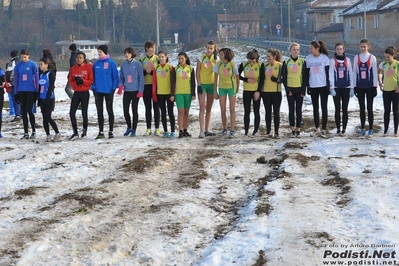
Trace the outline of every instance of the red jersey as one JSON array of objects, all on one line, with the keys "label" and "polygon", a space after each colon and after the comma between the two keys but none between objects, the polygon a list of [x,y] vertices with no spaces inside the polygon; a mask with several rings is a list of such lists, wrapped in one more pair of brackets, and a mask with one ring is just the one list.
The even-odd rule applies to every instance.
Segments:
[{"label": "red jersey", "polygon": [[[84,63],[80,65],[74,65],[70,70],[68,78],[68,81],[72,87],[74,91],[80,92],[89,91],[91,86],[92,85],[94,80],[93,75],[92,66],[89,65],[85,63]],[[82,85],[77,85],[75,79],[78,75],[80,77],[84,80]]]}]

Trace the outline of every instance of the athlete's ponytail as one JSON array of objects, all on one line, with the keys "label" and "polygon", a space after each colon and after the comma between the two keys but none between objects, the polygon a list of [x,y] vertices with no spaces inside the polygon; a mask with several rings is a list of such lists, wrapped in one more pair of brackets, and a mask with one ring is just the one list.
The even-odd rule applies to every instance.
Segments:
[{"label": "athlete's ponytail", "polygon": [[315,41],[317,40],[313,41],[312,40],[311,44],[314,48],[319,50],[319,52],[328,56],[328,50],[326,44],[322,41]]},{"label": "athlete's ponytail", "polygon": [[275,60],[279,62],[282,62],[282,55],[280,51],[276,49],[272,48],[270,48],[267,52],[271,54],[274,58],[275,56]]}]

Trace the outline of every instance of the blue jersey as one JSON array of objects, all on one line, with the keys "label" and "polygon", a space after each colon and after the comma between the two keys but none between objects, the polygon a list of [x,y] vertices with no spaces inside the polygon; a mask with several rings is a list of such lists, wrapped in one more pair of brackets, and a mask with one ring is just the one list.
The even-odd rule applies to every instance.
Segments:
[{"label": "blue jersey", "polygon": [[[40,99],[46,99],[50,85],[50,79],[49,77],[50,71],[46,71],[48,72],[45,72],[40,75],[39,84]],[[52,91],[49,98],[52,99],[54,98],[54,91]]]},{"label": "blue jersey", "polygon": [[346,88],[350,86],[350,78],[349,67],[346,57],[341,64],[341,62],[338,62],[338,60],[334,58],[335,63],[334,68],[334,74],[335,72],[334,79],[334,84],[336,88]]},{"label": "blue jersey", "polygon": [[114,91],[118,86],[119,80],[117,67],[114,61],[108,58],[104,59],[104,60],[100,59],[96,61],[93,65],[93,71],[94,79],[93,90],[99,93],[109,94]]},{"label": "blue jersey", "polygon": [[26,62],[20,61],[16,66],[14,70],[15,93],[16,92],[37,92],[38,86],[37,87],[38,81],[38,68],[35,62],[29,60]]}]

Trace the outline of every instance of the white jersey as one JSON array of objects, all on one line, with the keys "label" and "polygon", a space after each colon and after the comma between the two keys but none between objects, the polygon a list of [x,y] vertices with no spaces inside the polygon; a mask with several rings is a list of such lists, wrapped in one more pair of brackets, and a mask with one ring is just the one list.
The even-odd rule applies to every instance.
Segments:
[{"label": "white jersey", "polygon": [[327,82],[328,74],[327,72],[326,74],[325,67],[330,65],[330,61],[327,55],[323,54],[321,54],[317,57],[311,54],[309,54],[306,58],[306,67],[309,68],[309,86],[312,88],[318,88],[327,86]]}]

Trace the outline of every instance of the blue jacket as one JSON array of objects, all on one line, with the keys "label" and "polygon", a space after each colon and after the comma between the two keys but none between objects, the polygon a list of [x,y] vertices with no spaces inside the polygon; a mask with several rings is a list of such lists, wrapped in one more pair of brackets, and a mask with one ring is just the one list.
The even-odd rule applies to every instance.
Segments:
[{"label": "blue jacket", "polygon": [[138,61],[133,60],[129,61],[126,61],[122,63],[120,71],[120,76],[119,85],[123,86],[125,91],[129,91],[131,92],[136,91],[143,92],[144,88],[144,77],[142,64]]},{"label": "blue jacket", "polygon": [[93,71],[94,81],[92,89],[98,93],[110,94],[114,92],[118,86],[119,82],[118,73],[117,67],[115,62],[107,56],[103,57],[96,61],[93,65]]},{"label": "blue jacket", "polygon": [[14,79],[15,93],[22,92],[37,92],[38,86],[37,87],[39,78],[38,73],[38,68],[36,64],[36,63],[31,60],[30,60],[26,62],[21,61],[15,66],[14,73]]}]

